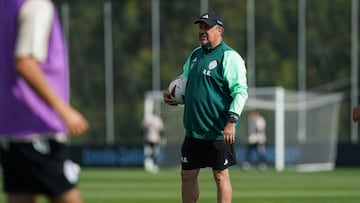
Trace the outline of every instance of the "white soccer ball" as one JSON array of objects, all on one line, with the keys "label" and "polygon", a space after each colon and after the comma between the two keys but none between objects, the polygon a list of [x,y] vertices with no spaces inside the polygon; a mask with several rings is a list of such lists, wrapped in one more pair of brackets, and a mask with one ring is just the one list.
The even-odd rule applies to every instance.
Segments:
[{"label": "white soccer ball", "polygon": [[178,104],[184,104],[185,100],[185,95],[187,80],[188,79],[182,76],[178,76],[174,80],[173,79],[169,85],[168,89],[170,93],[170,96],[171,98],[176,100]]}]

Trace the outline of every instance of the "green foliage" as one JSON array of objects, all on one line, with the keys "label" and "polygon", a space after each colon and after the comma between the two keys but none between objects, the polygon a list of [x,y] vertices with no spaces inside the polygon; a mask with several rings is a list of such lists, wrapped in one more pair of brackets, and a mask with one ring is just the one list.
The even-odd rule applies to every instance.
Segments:
[{"label": "green foliage", "polygon": [[[140,129],[140,124],[143,114],[143,104],[144,92],[152,89],[152,55],[151,0],[112,0],[113,43],[114,85],[115,108],[114,110],[116,143],[141,142]],[[86,137],[76,138],[73,142],[85,143],[92,142],[101,144],[105,142],[105,100],[103,0],[97,0],[89,2],[84,0],[59,0],[55,2],[60,4],[67,2],[70,8],[70,30],[69,46],[71,71],[72,101],[73,105],[85,113],[91,124],[91,128]],[[298,0],[260,0],[255,2],[256,78],[256,86],[281,86],[296,91],[298,84]],[[350,0],[319,0],[315,1],[306,1],[306,36],[307,48],[306,61],[307,89],[311,90],[328,83],[345,79],[350,77],[350,50],[351,45],[350,36]],[[197,32],[197,25],[192,24],[200,14],[200,1],[186,0],[160,0],[160,35],[161,51],[160,59],[161,65],[160,72],[161,88],[165,89],[171,80],[182,72],[182,66],[189,53],[198,45]],[[217,11],[223,17],[225,24],[224,38],[227,43],[238,51],[246,61],[247,55],[247,23],[246,18],[247,0],[209,0],[209,9]],[[331,91],[345,91],[346,100],[342,104],[340,139],[344,141],[348,140],[350,119],[349,92],[350,85],[346,84]]]}]

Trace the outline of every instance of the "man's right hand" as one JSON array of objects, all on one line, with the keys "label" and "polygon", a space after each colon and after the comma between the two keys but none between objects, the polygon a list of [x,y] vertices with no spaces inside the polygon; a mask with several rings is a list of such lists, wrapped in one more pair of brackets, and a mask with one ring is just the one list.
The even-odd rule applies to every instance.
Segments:
[{"label": "man's right hand", "polygon": [[163,93],[163,101],[168,104],[171,105],[175,106],[178,105],[176,100],[171,98],[170,95],[170,94],[169,90],[164,90]]}]

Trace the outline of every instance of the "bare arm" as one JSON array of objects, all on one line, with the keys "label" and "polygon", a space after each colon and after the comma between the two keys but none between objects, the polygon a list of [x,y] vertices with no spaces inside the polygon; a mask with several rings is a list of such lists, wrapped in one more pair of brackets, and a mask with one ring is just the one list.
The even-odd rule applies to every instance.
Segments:
[{"label": "bare arm", "polygon": [[49,85],[36,59],[32,57],[20,57],[16,59],[16,70],[17,72],[45,102],[55,109],[58,113],[64,122],[68,129],[68,133],[76,135],[80,134],[84,132],[88,129],[88,123],[86,119],[79,112],[63,101],[58,97]]}]

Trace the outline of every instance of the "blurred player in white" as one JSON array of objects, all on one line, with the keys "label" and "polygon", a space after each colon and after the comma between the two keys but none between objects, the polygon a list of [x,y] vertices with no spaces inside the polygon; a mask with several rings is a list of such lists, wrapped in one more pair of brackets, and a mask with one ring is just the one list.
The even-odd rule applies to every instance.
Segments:
[{"label": "blurred player in white", "polygon": [[69,159],[66,146],[67,134],[78,135],[86,131],[88,127],[88,123],[81,113],[74,109],[69,103],[70,90],[69,85],[69,74],[65,40],[63,34],[58,14],[54,4],[51,0],[0,0],[0,118],[0,146],[3,177],[3,188],[6,194],[7,203],[37,203],[39,195],[44,195],[53,203],[82,203],[82,197],[76,186],[78,179],[79,167]]},{"label": "blurred player in white", "polygon": [[153,113],[153,114],[150,115],[145,117],[143,123],[144,135],[145,139],[144,150],[144,166],[145,170],[153,173],[157,173],[159,169],[158,164],[158,157],[160,149],[161,139],[161,133],[162,135],[164,129],[164,125],[162,119],[157,115]]},{"label": "blurred player in white", "polygon": [[251,154],[252,152],[256,152],[258,157],[258,167],[261,171],[267,168],[266,159],[266,150],[265,146],[266,142],[266,120],[258,111],[254,110],[250,113],[249,120],[249,132],[247,148],[245,156],[245,161],[243,164],[243,168],[246,170],[250,168],[251,166]]}]

